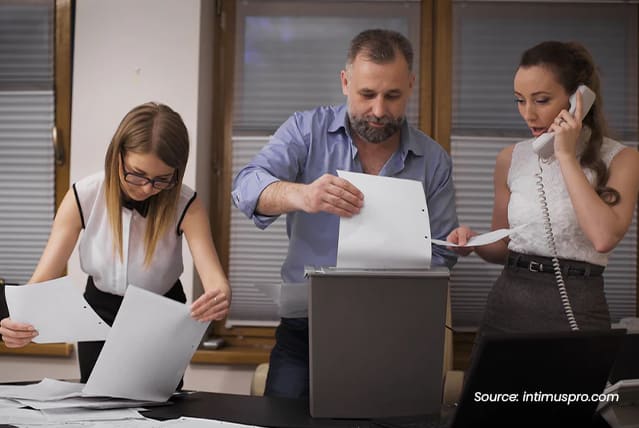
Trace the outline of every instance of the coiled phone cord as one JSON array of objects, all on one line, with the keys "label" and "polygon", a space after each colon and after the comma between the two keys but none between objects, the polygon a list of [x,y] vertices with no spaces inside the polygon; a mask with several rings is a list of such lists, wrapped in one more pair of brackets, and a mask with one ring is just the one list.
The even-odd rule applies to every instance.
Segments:
[{"label": "coiled phone cord", "polygon": [[557,255],[557,251],[551,222],[549,210],[542,178],[542,159],[538,157],[539,172],[535,174],[538,197],[541,207],[547,244],[551,253],[554,273],[564,311],[568,319],[569,324],[572,331],[577,331],[579,328],[572,309],[566,289],[561,269]]}]

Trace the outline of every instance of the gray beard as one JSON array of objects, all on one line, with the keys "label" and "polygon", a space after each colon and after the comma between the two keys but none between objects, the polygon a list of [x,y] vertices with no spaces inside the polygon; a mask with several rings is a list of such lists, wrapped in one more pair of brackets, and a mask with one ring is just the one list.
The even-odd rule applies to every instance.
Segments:
[{"label": "gray beard", "polygon": [[[374,117],[370,118],[357,118],[349,114],[349,120],[351,128],[359,136],[367,142],[375,144],[382,143],[395,134],[400,131],[402,125],[405,119],[404,117],[393,119],[387,116],[378,119]],[[383,128],[375,128],[369,125],[371,123],[384,124]]]}]

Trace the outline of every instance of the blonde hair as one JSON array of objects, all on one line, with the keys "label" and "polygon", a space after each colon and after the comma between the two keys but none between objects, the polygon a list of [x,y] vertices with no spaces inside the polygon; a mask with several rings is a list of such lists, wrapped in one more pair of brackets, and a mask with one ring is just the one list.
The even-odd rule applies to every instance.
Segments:
[{"label": "blonde hair", "polygon": [[171,230],[174,225],[184,172],[188,158],[189,146],[188,132],[180,116],[168,106],[159,103],[149,102],[133,108],[121,121],[109,145],[105,158],[105,193],[108,219],[114,236],[114,252],[118,253],[121,261],[123,257],[123,239],[121,214],[122,204],[121,193],[121,159],[128,152],[143,154],[153,154],[168,166],[176,169],[176,185],[149,198],[149,206],[144,240],[145,250],[145,267],[150,264],[159,239]]}]

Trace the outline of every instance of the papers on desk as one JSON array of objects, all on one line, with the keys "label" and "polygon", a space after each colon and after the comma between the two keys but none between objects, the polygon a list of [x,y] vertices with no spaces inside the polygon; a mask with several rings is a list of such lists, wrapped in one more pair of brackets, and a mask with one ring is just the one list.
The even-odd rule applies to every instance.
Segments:
[{"label": "papers on desk", "polygon": [[431,257],[431,242],[429,217],[422,183],[418,181],[357,173],[338,170],[338,175],[352,183],[364,194],[364,205],[359,214],[350,218],[340,217],[337,263],[337,268],[376,269],[426,269],[430,267]]},{"label": "papers on desk", "polygon": [[11,318],[16,321],[30,323],[38,332],[38,336],[32,340],[36,343],[50,343],[105,340],[109,332],[110,328],[93,310],[83,297],[80,289],[74,286],[69,277],[65,276],[57,279],[40,283],[20,286],[6,286],[5,291],[7,304]]},{"label": "papers on desk", "polygon": [[100,410],[110,409],[144,407],[159,404],[154,402],[111,398],[107,397],[87,397],[83,395],[84,384],[80,383],[62,381],[45,378],[39,383],[27,385],[0,385],[0,396],[4,397],[4,401],[0,404],[0,408],[30,407],[39,410],[78,408]]},{"label": "papers on desk", "polygon": [[[125,400],[110,400],[106,398],[94,399],[81,397],[84,385],[79,383],[66,382],[49,379],[45,379],[39,383],[35,384],[14,386],[10,385],[0,385],[0,396],[4,397],[4,401],[14,404],[0,406],[0,421],[17,425],[27,424],[45,426],[54,422],[58,422],[109,420],[107,421],[142,418],[140,414],[131,407],[138,408],[143,402],[133,402],[121,403]],[[120,402],[119,408],[115,410],[111,407],[100,407],[96,405],[99,401],[104,403],[108,401]],[[26,409],[20,407],[31,407]]]},{"label": "papers on desk", "polygon": [[65,409],[50,411],[45,411],[23,408],[17,409],[0,409],[0,420],[2,423],[9,424],[19,427],[58,427],[62,426],[67,427],[110,427],[117,426],[121,428],[128,427],[152,427],[157,426],[157,421],[151,421],[146,419],[135,410],[131,409],[126,409],[99,411],[92,410],[74,409],[73,410]]},{"label": "papers on desk", "polygon": [[162,423],[161,428],[174,428],[172,427],[181,428],[258,428],[252,425],[251,426],[247,425],[217,420],[210,420],[198,418],[182,417],[175,420],[169,420]]},{"label": "papers on desk", "polygon": [[48,421],[59,422],[66,424],[71,422],[88,421],[109,421],[112,425],[114,421],[125,420],[146,419],[135,409],[128,408],[120,409],[96,410],[92,409],[76,408],[57,408],[55,409],[42,410],[41,412]]},{"label": "papers on desk", "polygon": [[21,399],[39,401],[45,401],[62,400],[68,398],[81,396],[84,384],[78,383],[66,382],[45,378],[39,383],[27,385],[0,385],[0,396],[4,398],[15,399]]},{"label": "papers on desk", "polygon": [[71,426],[84,427],[109,428],[115,426],[136,428],[140,427],[213,428],[244,428],[250,426],[231,422],[183,417],[178,419],[161,422],[145,418],[138,411],[142,407],[158,403],[147,403],[136,401],[115,399],[104,397],[94,398],[82,397],[83,384],[47,379],[37,384],[16,386],[12,385],[0,385],[0,396],[4,397],[0,403],[0,422],[22,426],[51,426],[59,427],[62,422],[65,427]]},{"label": "papers on desk", "polygon": [[[53,426],[58,427],[62,422],[66,428],[69,424],[80,427],[114,427],[117,420],[117,427],[152,427],[159,428],[164,427],[201,428],[243,428],[249,426],[240,424],[213,420],[209,420],[183,417],[179,419],[161,422],[145,418],[138,412],[139,408],[150,404],[136,401],[110,399],[105,397],[97,398],[80,397],[83,384],[66,382],[49,379],[45,379],[38,384],[17,386],[5,385],[0,385],[0,396],[6,396],[0,406],[0,422],[21,426]],[[66,397],[59,400],[53,397]],[[69,399],[69,395],[78,397]],[[43,397],[46,401],[39,401]]]}]

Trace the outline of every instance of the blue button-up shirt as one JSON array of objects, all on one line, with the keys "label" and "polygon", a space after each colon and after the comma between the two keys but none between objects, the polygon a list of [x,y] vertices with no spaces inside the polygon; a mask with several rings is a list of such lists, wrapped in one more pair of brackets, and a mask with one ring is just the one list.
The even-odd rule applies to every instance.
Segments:
[{"label": "blue button-up shirt", "polygon": [[[308,184],[327,173],[335,175],[338,169],[356,172],[363,172],[357,149],[351,137],[347,120],[347,107],[343,105],[338,107],[330,106],[293,114],[276,132],[265,147],[235,177],[232,196],[235,205],[261,229],[265,228],[278,217],[261,215],[255,211],[261,192],[269,185],[279,180]],[[379,175],[422,181],[429,213],[431,237],[443,240],[458,225],[452,176],[452,166],[450,157],[434,140],[405,122],[401,130],[401,141],[399,147],[382,168]],[[304,266],[336,266],[339,219],[337,215],[322,212],[313,214],[297,211],[287,214],[288,253],[281,270],[283,283],[299,283],[304,281]],[[432,264],[451,268],[457,259],[453,253],[440,246],[433,246]]]}]

